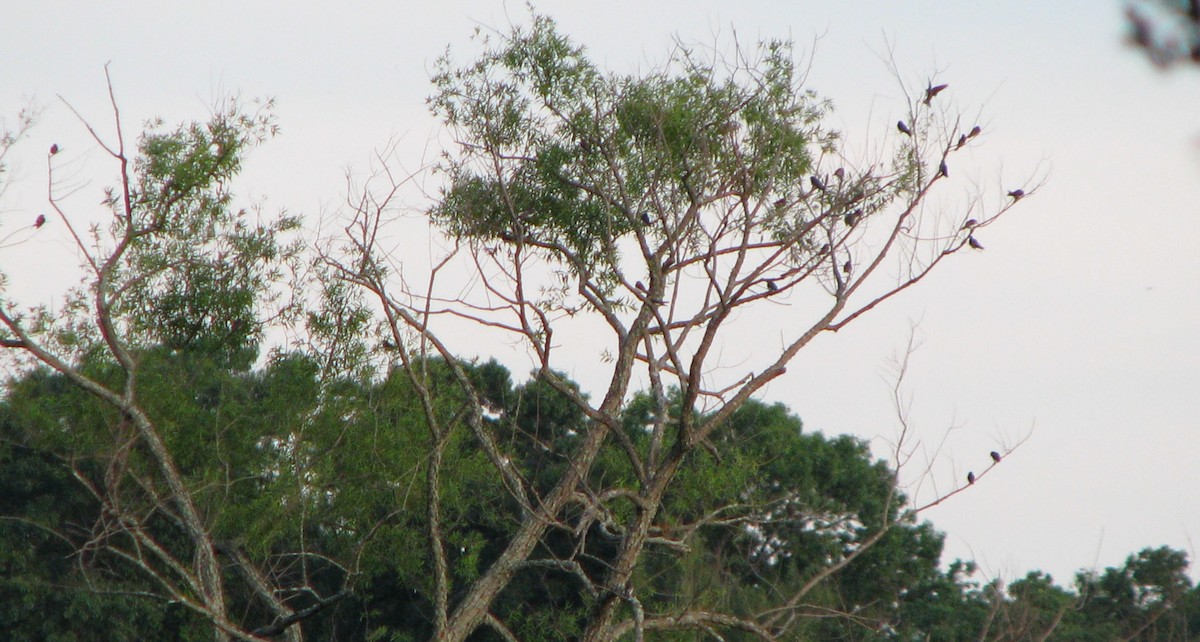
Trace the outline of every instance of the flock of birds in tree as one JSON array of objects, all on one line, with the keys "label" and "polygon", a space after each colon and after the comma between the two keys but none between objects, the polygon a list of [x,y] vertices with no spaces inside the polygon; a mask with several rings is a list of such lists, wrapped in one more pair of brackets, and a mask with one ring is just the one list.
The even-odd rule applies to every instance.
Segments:
[{"label": "flock of birds in tree", "polygon": [[[972,234],[979,223],[978,219],[970,218],[959,228],[959,232],[966,232],[966,245],[975,250],[983,250],[985,246]],[[983,132],[981,126],[975,125],[968,132],[960,134],[953,150],[959,150]],[[854,228],[864,217],[864,209],[860,207],[843,214],[842,221],[847,228]],[[928,107],[934,98],[948,87],[948,83],[935,85],[931,84],[927,87],[922,103]],[[808,178],[813,192],[827,192],[829,188],[828,179],[814,174]],[[903,136],[914,137],[913,128],[902,119],[896,122],[897,129]],[[949,168],[944,154],[938,166],[938,177],[949,177]],[[1015,202],[1025,196],[1024,189],[1015,189],[1007,192],[1007,196]],[[775,293],[780,289],[775,279],[763,279],[769,293]],[[845,178],[845,168],[840,167],[832,174],[840,184]],[[849,274],[853,266],[849,259],[841,265],[842,271]],[[780,198],[773,203],[778,208],[786,206],[788,198]],[[820,251],[821,256],[830,251],[827,243]],[[643,213],[642,218],[644,223],[648,223],[648,216]]]}]

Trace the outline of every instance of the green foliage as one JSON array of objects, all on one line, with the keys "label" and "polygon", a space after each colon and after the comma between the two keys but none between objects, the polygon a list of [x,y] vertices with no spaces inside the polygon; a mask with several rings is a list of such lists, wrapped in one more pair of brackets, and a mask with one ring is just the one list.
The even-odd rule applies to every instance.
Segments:
[{"label": "green foliage", "polygon": [[799,86],[789,43],[764,42],[759,59],[744,72],[726,73],[685,47],[676,48],[664,70],[636,77],[601,73],[546,17],[536,16],[529,30],[518,28],[497,47],[488,49],[473,65],[456,68],[448,56],[439,61],[430,108],[460,135],[461,150],[444,164],[449,186],[432,212],[435,221],[460,237],[532,244],[576,271],[602,276],[619,265],[618,239],[641,228],[645,212],[674,225],[647,228],[645,234],[660,234],[666,229],[699,236],[700,230],[679,224],[692,206],[726,197],[773,200],[802,193],[805,174],[811,170],[813,149],[828,149],[836,137],[817,126],[829,106]]}]

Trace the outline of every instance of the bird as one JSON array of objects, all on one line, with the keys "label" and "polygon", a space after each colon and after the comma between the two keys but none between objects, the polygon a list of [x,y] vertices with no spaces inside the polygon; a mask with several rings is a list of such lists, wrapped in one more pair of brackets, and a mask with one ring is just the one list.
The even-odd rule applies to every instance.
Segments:
[{"label": "bird", "polygon": [[50,151],[50,155],[54,155],[58,153],[59,151],[59,146],[56,144],[52,144],[49,151]]},{"label": "bird", "polygon": [[826,187],[822,180],[818,176],[814,175],[809,179],[813,188],[821,191],[825,191]]},{"label": "bird", "polygon": [[911,137],[912,135],[912,131],[904,121],[902,120],[897,122],[897,129],[903,134],[907,135]]},{"label": "bird", "polygon": [[646,291],[646,286],[640,280],[635,282],[635,288],[640,291]]},{"label": "bird", "polygon": [[46,223],[46,219],[45,215],[39,214],[36,218],[33,226],[36,230],[41,227]]},{"label": "bird", "polygon": [[945,160],[942,160],[939,166],[939,174],[945,177],[948,177],[948,168],[947,164]]},{"label": "bird", "polygon": [[777,199],[773,203],[773,207],[780,208],[786,205],[787,201],[785,197]]},{"label": "bird", "polygon": [[960,229],[969,229],[973,228],[978,225],[978,221],[974,218],[970,218],[964,223]]},{"label": "bird", "polygon": [[956,149],[961,149],[966,144],[968,139],[966,135],[962,134],[959,139],[956,146]]},{"label": "bird", "polygon": [[999,463],[1002,458],[999,452],[995,451],[991,451],[990,454],[991,457],[994,462]]},{"label": "bird", "polygon": [[826,243],[825,242],[820,249],[819,253],[822,255],[827,254],[830,250],[830,244]]},{"label": "bird", "polygon": [[972,236],[968,236],[968,243],[971,248],[978,250],[983,250],[984,246]]},{"label": "bird", "polygon": [[778,287],[774,279],[766,279],[765,281],[768,292],[774,292],[778,291]]},{"label": "bird", "polygon": [[976,475],[972,472],[968,472],[967,478],[968,484],[974,484],[976,480]]},{"label": "bird", "polygon": [[861,218],[863,210],[859,208],[845,215],[844,220],[845,225],[852,228]]},{"label": "bird", "polygon": [[843,264],[842,268],[844,273],[849,274],[852,268],[852,263],[849,259]]},{"label": "bird", "polygon": [[980,134],[982,130],[980,126],[976,125],[970,131],[967,138],[973,138]]},{"label": "bird", "polygon": [[642,211],[641,216],[641,220],[644,225],[651,225],[651,219],[648,213]]},{"label": "bird", "polygon": [[1015,200],[1019,200],[1026,194],[1022,189],[1016,189],[1008,192],[1008,196]]},{"label": "bird", "polygon": [[927,88],[924,103],[928,106],[933,98],[937,96],[941,92],[948,87],[948,84],[942,84],[935,86],[931,86]]},{"label": "bird", "polygon": [[381,345],[384,348],[388,350],[393,350],[397,349],[396,344],[389,340],[384,340]]},{"label": "bird", "polygon": [[840,180],[844,179],[845,172],[844,167],[838,167],[834,172],[834,176]]}]

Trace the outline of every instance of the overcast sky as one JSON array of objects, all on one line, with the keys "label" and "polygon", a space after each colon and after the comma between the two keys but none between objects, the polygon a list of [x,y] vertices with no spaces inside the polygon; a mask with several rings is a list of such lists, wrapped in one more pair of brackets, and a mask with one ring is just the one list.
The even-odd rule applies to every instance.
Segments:
[{"label": "overcast sky", "polygon": [[[624,73],[662,62],[673,36],[704,43],[736,32],[740,41],[790,36],[813,65],[807,85],[836,103],[831,123],[859,142],[886,135],[903,109],[902,96],[883,59],[890,47],[905,81],[922,86],[931,73],[951,86],[944,96],[984,125],[984,137],[953,175],[963,189],[997,189],[1041,175],[1049,179],[1041,192],[980,236],[986,251],[957,256],[945,270],[840,334],[820,337],[766,393],[768,400],[785,402],[814,430],[887,439],[896,433],[885,374],[915,325],[919,343],[907,379],[920,441],[931,452],[949,435],[920,497],[988,464],[987,452],[1028,441],[969,492],[923,514],[947,535],[948,557],[976,558],[988,575],[1009,578],[1040,568],[1066,583],[1078,568],[1114,566],[1142,547],[1168,545],[1190,551],[1200,528],[1200,221],[1200,69],[1161,74],[1122,42],[1121,4],[1094,0],[1018,3],[942,2],[710,2],[538,2],[602,66]],[[11,126],[17,110],[31,99],[45,108],[39,124],[13,156],[13,185],[0,203],[0,239],[19,230],[45,209],[45,150],[54,141],[64,146],[61,175],[98,217],[103,158],[57,95],[110,133],[103,65],[110,67],[131,142],[144,119],[159,115],[171,122],[204,117],[214,100],[231,93],[276,97],[282,136],[254,154],[237,188],[240,200],[314,217],[334,209],[343,194],[345,172],[368,172],[373,153],[394,140],[398,155],[413,169],[448,142],[424,108],[433,61],[448,45],[469,59],[471,31],[527,20],[524,5],[484,2],[405,3],[327,2],[90,3],[0,0],[0,113]],[[14,295],[30,300],[69,283],[76,260],[63,229],[51,227],[0,253]],[[747,335],[746,351],[772,348]],[[587,380],[586,362],[570,371]]]}]

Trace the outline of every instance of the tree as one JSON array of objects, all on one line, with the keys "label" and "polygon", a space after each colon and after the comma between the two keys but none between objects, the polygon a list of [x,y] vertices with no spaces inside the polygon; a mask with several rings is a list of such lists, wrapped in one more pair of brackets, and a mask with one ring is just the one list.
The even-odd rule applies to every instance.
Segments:
[{"label": "tree", "polygon": [[1144,51],[1157,67],[1166,68],[1182,61],[1200,64],[1200,0],[1142,0],[1128,4],[1126,18],[1130,29],[1129,38],[1132,45]]},{"label": "tree", "polygon": [[[83,283],[67,296],[62,314],[43,306],[24,313],[8,298],[0,302],[1,344],[19,357],[13,361],[52,369],[58,376],[44,379],[53,387],[69,383],[77,392],[100,400],[99,407],[81,403],[36,412],[27,420],[59,425],[37,431],[37,451],[77,456],[65,461],[71,474],[98,505],[91,533],[50,531],[78,549],[100,548],[124,568],[136,568],[163,596],[201,616],[218,640],[253,637],[230,617],[226,568],[238,569],[243,589],[272,597],[280,587],[269,584],[222,541],[223,507],[267,472],[270,455],[259,426],[212,421],[225,407],[219,403],[225,377],[236,376],[253,362],[261,324],[258,317],[295,249],[280,241],[298,222],[290,216],[255,224],[245,210],[232,210],[226,184],[237,172],[245,152],[275,132],[269,111],[245,112],[236,104],[223,105],[207,123],[188,123],[170,131],[157,122],[140,138],[136,155],[128,154],[115,99],[116,139],[109,145],[90,125],[88,129],[116,165],[118,181],[103,201],[112,211],[112,224],[87,231],[74,227],[53,189],[49,203],[85,258]],[[282,618],[291,614],[284,604],[270,597],[265,600]],[[226,477],[214,477],[214,460],[221,463]],[[13,399],[34,404],[33,398],[9,391]],[[57,149],[49,157],[52,186]],[[210,449],[214,439],[233,448]],[[230,556],[236,563],[227,566],[218,555]]]},{"label": "tree", "polygon": [[[949,164],[980,133],[914,95],[891,157],[852,164],[837,134],[822,125],[830,105],[802,86],[787,42],[766,42],[755,54],[738,50],[728,66],[678,45],[666,66],[644,75],[624,76],[602,72],[545,17],[535,17],[531,28],[514,28],[473,63],[459,67],[447,56],[439,63],[431,105],[457,138],[440,167],[446,186],[429,215],[449,236],[450,249],[420,281],[401,277],[379,237],[400,181],[384,173],[382,189],[363,188],[345,244],[325,250],[328,270],[374,298],[399,363],[426,407],[434,406],[425,365],[434,357],[448,367],[469,408],[451,424],[429,412],[425,490],[435,638],[462,641],[484,627],[509,640],[513,631],[495,608],[527,572],[556,574],[578,594],[579,614],[570,634],[589,641],[666,631],[719,629],[771,640],[794,634],[813,589],[887,538],[914,513],[891,491],[852,521],[820,565],[750,609],[701,608],[694,603],[658,603],[652,595],[683,590],[653,585],[644,573],[653,560],[683,560],[710,520],[744,512],[740,496],[700,512],[673,501],[684,480],[701,471],[714,476],[726,460],[732,421],[755,393],[777,377],[818,334],[838,331],[943,265],[1033,189],[1022,188],[990,209],[945,215],[925,201],[950,181]],[[517,343],[534,357],[537,380],[569,401],[582,421],[538,446],[558,465],[541,469],[536,482],[513,463],[520,459],[488,419],[484,393],[458,356],[451,338],[470,326],[473,339]],[[509,495],[507,522],[518,525],[502,543],[488,543],[488,563],[466,582],[451,572],[450,557],[464,546],[447,538],[441,489],[455,483],[444,471],[446,446],[459,430],[467,430]],[[604,351],[607,382],[594,402],[559,375],[562,332],[581,325]],[[735,369],[719,362],[739,319],[782,303],[796,308],[783,324],[770,325],[770,315],[756,316],[758,337],[779,337],[779,350]],[[641,381],[648,387],[639,424],[631,431],[624,423],[626,405]],[[751,512],[787,505],[785,489],[770,497],[753,497]],[[602,556],[589,550],[598,538],[607,540]],[[618,452],[623,474],[611,472]]]}]

